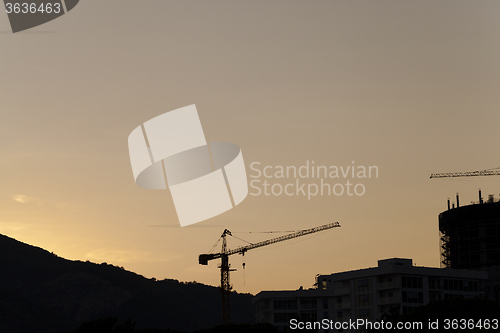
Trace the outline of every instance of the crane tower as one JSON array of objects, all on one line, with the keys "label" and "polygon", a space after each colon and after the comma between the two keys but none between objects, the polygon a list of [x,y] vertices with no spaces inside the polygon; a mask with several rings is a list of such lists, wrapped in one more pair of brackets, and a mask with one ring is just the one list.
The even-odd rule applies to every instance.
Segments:
[{"label": "crane tower", "polygon": [[222,296],[223,314],[223,323],[228,325],[230,316],[229,298],[231,289],[229,277],[230,272],[235,270],[230,269],[229,256],[237,253],[244,255],[249,250],[264,246],[299,237],[341,226],[338,222],[328,224],[309,229],[305,229],[297,232],[292,233],[282,236],[270,239],[257,243],[239,247],[231,250],[227,248],[226,236],[232,233],[227,229],[225,229],[221,236],[222,242],[222,249],[220,253],[199,254],[199,264],[204,265],[208,265],[208,261],[220,258],[221,259],[221,263],[219,267],[221,272],[221,285],[220,287]]}]

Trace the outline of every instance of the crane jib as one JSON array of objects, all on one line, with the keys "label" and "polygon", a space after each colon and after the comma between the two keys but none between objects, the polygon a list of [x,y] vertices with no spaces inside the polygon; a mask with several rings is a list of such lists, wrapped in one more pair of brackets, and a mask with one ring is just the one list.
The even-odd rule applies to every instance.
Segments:
[{"label": "crane jib", "polygon": [[[302,230],[297,232],[282,236],[267,240],[257,243],[245,246],[239,247],[235,249],[224,252],[226,253],[204,254],[199,254],[199,264],[204,265],[208,265],[208,261],[215,259],[221,258],[223,254],[230,255],[239,253],[242,254],[249,250],[283,241],[303,236],[325,230],[341,226],[338,222],[334,222],[329,224],[309,229]],[[223,235],[225,237],[226,230]]]},{"label": "crane jib", "polygon": [[223,319],[223,324],[229,324],[230,320],[230,313],[229,298],[232,287],[230,283],[230,272],[229,255],[238,253],[243,254],[248,250],[279,242],[298,237],[329,229],[336,227],[340,227],[340,223],[336,222],[314,228],[304,230],[279,237],[237,248],[229,251],[227,248],[226,236],[232,233],[228,230],[226,228],[221,236],[222,240],[222,250],[220,253],[206,254],[201,254],[199,257],[199,263],[203,265],[208,265],[208,261],[214,259],[221,258],[221,263],[219,267],[221,272],[221,280],[220,289],[222,297]]},{"label": "crane jib", "polygon": [[477,171],[465,172],[457,172],[443,173],[439,173],[431,174],[430,178],[440,178],[461,177],[466,177],[481,176],[485,176],[500,175],[500,168],[493,168],[495,169],[490,169]]}]

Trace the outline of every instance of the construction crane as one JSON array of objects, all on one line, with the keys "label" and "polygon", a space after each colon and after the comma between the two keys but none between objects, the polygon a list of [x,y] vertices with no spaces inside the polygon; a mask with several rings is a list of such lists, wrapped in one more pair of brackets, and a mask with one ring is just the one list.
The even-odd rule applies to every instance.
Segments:
[{"label": "construction crane", "polygon": [[459,177],[464,177],[479,176],[483,176],[500,175],[500,167],[496,168],[477,171],[467,172],[444,173],[439,173],[431,174],[430,178],[438,178]]},{"label": "construction crane", "polygon": [[204,265],[208,265],[208,261],[215,259],[221,258],[221,263],[219,267],[221,272],[221,284],[220,288],[222,296],[223,314],[223,324],[228,324],[230,317],[229,296],[232,288],[229,282],[229,272],[235,269],[230,269],[229,256],[235,254],[241,254],[243,255],[249,250],[276,243],[326,230],[340,226],[341,225],[337,222],[332,223],[309,229],[303,230],[282,236],[270,239],[257,243],[239,247],[231,250],[230,251],[227,247],[226,235],[232,236],[231,232],[227,229],[225,229],[221,236],[222,242],[222,249],[220,253],[199,254],[199,264]]}]

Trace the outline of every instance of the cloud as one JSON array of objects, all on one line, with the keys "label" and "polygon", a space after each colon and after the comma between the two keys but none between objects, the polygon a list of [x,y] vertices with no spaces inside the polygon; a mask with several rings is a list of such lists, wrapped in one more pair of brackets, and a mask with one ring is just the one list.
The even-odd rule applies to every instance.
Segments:
[{"label": "cloud", "polygon": [[37,198],[24,195],[12,195],[12,199],[17,202],[22,204],[26,204],[32,202],[40,202],[41,200]]},{"label": "cloud", "polygon": [[74,204],[68,202],[48,200],[29,196],[25,195],[17,194],[19,195],[13,195],[11,196],[14,201],[18,203],[24,204],[35,203],[40,206],[42,205],[50,207],[55,207],[61,210],[75,212],[81,209],[80,205]]}]

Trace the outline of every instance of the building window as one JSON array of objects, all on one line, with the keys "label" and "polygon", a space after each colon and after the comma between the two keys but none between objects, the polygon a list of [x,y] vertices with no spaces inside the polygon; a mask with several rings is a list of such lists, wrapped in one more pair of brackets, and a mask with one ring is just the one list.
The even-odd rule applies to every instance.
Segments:
[{"label": "building window", "polygon": [[364,310],[359,310],[359,312],[358,313],[360,318],[364,319],[368,317],[369,317],[370,314],[369,309],[362,309]]},{"label": "building window", "polygon": [[359,280],[357,284],[358,286],[358,291],[368,291],[369,289],[369,280],[365,279],[366,280]]},{"label": "building window", "polygon": [[357,302],[359,306],[369,305],[370,303],[370,295],[366,294],[364,295],[358,295],[357,300],[359,301]]},{"label": "building window", "polygon": [[323,309],[328,309],[328,299],[323,299]]},{"label": "building window", "polygon": [[338,311],[337,316],[337,318],[343,318],[343,312],[342,311]]},{"label": "building window", "polygon": [[405,288],[422,289],[423,287],[422,277],[413,277],[403,276],[401,277],[402,287]]},{"label": "building window", "polygon": [[441,289],[440,280],[436,279],[429,279],[429,289]]},{"label": "building window", "polygon": [[458,298],[464,298],[464,296],[463,295],[451,294],[444,294],[444,299],[447,300],[445,299]]},{"label": "building window", "polygon": [[450,279],[444,279],[443,282],[443,289],[445,290],[460,291],[473,292],[477,292],[478,290],[478,283],[477,281]]},{"label": "building window", "polygon": [[295,300],[274,300],[273,303],[273,309],[276,310],[296,310],[297,308],[297,301]]},{"label": "building window", "polygon": [[301,317],[313,320],[314,321],[318,320],[317,319],[317,313],[315,312],[302,312],[300,315]]},{"label": "building window", "polygon": [[423,293],[421,292],[408,292],[404,291],[402,294],[403,302],[408,303],[423,303]]},{"label": "building window", "polygon": [[316,299],[302,299],[300,302],[300,308],[303,309],[316,309]]},{"label": "building window", "polygon": [[274,313],[273,319],[274,323],[289,323],[291,319],[297,318],[297,313]]},{"label": "building window", "polygon": [[327,289],[327,282],[328,281],[324,280],[322,282],[322,289]]},{"label": "building window", "polygon": [[403,306],[402,309],[402,313],[403,315],[408,314],[414,311],[417,307],[413,306]]},{"label": "building window", "polygon": [[324,312],[323,314],[323,318],[326,319],[330,318],[329,317],[329,316],[328,312]]}]

